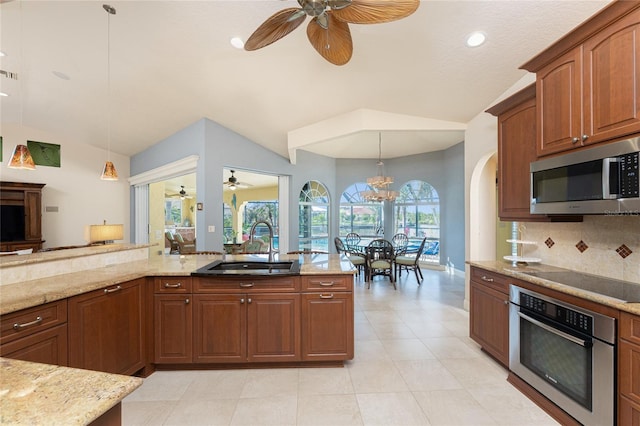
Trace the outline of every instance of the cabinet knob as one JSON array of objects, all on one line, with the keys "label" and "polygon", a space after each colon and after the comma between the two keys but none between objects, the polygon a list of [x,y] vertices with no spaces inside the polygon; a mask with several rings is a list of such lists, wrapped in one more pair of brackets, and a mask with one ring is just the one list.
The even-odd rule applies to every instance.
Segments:
[{"label": "cabinet knob", "polygon": [[585,134],[582,135],[582,140],[585,141],[587,140],[589,136]]},{"label": "cabinet knob", "polygon": [[245,299],[243,298],[242,299],[241,297],[240,302],[242,305],[245,301]]},{"label": "cabinet knob", "polygon": [[503,302],[505,305],[509,305],[509,301],[508,300],[504,300]]},{"label": "cabinet knob", "polygon": [[190,303],[190,299],[188,298],[186,299],[185,300],[185,304],[189,304]]},{"label": "cabinet knob", "polygon": [[577,137],[573,137],[575,138],[572,138],[572,143],[575,144],[579,142],[581,140]]},{"label": "cabinet knob", "polygon": [[248,298],[247,301],[247,303],[250,303],[248,304],[252,303],[252,299],[250,298]]}]

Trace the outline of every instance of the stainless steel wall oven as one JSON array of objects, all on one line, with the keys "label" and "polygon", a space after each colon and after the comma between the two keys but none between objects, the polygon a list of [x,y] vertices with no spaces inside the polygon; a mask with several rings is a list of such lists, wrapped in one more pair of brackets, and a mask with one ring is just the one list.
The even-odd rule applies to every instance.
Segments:
[{"label": "stainless steel wall oven", "polygon": [[584,425],[614,425],[615,418],[615,319],[565,303],[529,290],[510,285],[510,351],[509,368],[514,373]]}]

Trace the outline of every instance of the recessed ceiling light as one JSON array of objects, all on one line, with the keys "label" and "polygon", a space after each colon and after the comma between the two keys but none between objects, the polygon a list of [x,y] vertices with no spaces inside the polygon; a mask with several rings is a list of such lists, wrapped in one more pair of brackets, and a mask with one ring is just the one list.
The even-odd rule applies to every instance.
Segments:
[{"label": "recessed ceiling light", "polygon": [[59,71],[52,71],[53,74],[57,77],[64,80],[70,80],[70,77],[67,75]]},{"label": "recessed ceiling light", "polygon": [[486,40],[486,34],[482,32],[478,31],[477,31],[468,35],[466,39],[466,45],[469,47],[477,47],[483,44]]},{"label": "recessed ceiling light", "polygon": [[2,51],[0,51],[0,57],[3,57],[7,55]]},{"label": "recessed ceiling light", "polygon": [[234,37],[230,39],[230,42],[233,47],[237,49],[242,49],[244,48],[244,44],[243,40],[239,37]]},{"label": "recessed ceiling light", "polygon": [[0,93],[0,97],[8,97],[9,95],[7,93],[1,92]]}]

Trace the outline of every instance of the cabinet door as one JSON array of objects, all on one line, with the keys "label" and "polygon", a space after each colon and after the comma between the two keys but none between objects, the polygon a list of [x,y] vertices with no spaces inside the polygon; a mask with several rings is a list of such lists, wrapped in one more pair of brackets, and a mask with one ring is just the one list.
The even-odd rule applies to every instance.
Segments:
[{"label": "cabinet door", "polygon": [[302,360],[330,361],[354,359],[354,346],[353,296],[351,292],[336,292],[332,293],[307,293],[302,295],[302,315],[301,319],[302,329]]},{"label": "cabinet door", "polygon": [[584,133],[587,137],[583,143],[590,144],[640,132],[640,10],[636,10],[585,42],[584,47]]},{"label": "cabinet door", "polygon": [[634,345],[622,340],[619,346],[618,380],[620,393],[636,404],[640,406],[640,346]]},{"label": "cabinet door", "polygon": [[191,363],[193,342],[192,333],[192,306],[190,294],[177,294],[175,295],[156,295],[154,298],[154,361],[161,364],[172,363]]},{"label": "cabinet door", "polygon": [[140,279],[75,296],[69,299],[69,366],[113,373],[130,375],[144,367],[143,349],[142,287],[144,280]]},{"label": "cabinet door", "polygon": [[581,145],[582,125],[582,113],[581,109],[582,99],[582,81],[581,46],[567,53],[557,60],[542,69],[537,73],[536,86],[538,129],[537,155],[542,156],[571,149]]},{"label": "cabinet door", "polygon": [[508,326],[509,308],[508,295],[486,287],[482,284],[470,281],[470,335],[472,339],[481,345],[484,350],[493,356],[504,366],[508,366],[509,352],[509,333]]},{"label": "cabinet door", "polygon": [[498,158],[499,215],[502,220],[540,219],[539,215],[530,215],[530,182],[529,163],[536,160],[537,156],[536,149],[536,104],[535,99],[530,99],[509,111],[499,116],[498,123]]},{"label": "cabinet door", "polygon": [[246,326],[247,322],[246,313],[247,297],[243,294],[198,294],[193,297],[194,306],[193,327],[193,358],[195,363],[224,362],[246,362]]},{"label": "cabinet door", "polygon": [[619,404],[618,425],[640,425],[640,404],[634,403],[623,397],[619,397]]},{"label": "cabinet door", "polygon": [[41,226],[41,191],[25,191],[25,240],[41,240],[42,235]]},{"label": "cabinet door", "polygon": [[63,324],[30,335],[25,337],[0,346],[0,356],[9,358],[41,363],[64,366],[68,365],[67,352],[67,325]]},{"label": "cabinet door", "polygon": [[296,361],[300,360],[300,294],[253,294],[249,293],[247,297],[247,358],[249,362]]}]

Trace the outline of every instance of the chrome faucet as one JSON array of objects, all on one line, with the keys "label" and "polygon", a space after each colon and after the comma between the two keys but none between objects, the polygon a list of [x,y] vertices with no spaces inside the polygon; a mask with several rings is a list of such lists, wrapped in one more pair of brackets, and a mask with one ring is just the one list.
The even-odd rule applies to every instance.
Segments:
[{"label": "chrome faucet", "polygon": [[272,263],[274,259],[273,240],[274,234],[272,225],[268,221],[262,220],[261,221],[257,221],[251,226],[249,236],[252,243],[254,240],[254,233],[257,225],[262,224],[266,225],[269,231],[269,252],[268,250],[269,257],[268,261]]}]

